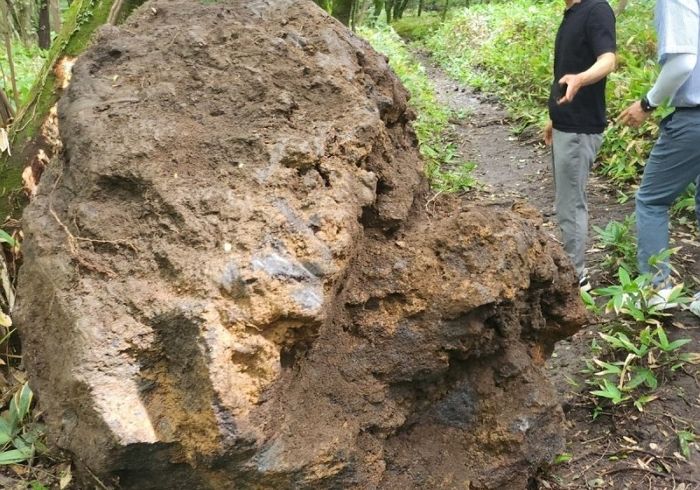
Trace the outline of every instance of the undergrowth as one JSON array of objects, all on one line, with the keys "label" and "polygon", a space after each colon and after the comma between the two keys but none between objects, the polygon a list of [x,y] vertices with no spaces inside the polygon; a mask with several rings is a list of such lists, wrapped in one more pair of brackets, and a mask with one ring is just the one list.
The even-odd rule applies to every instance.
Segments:
[{"label": "undergrowth", "polygon": [[392,27],[383,26],[375,28],[361,28],[360,33],[374,48],[388,57],[390,65],[411,95],[410,104],[417,114],[417,118],[413,125],[418,138],[421,152],[426,162],[426,173],[433,188],[438,192],[459,192],[468,190],[478,185],[472,174],[475,164],[460,161],[455,144],[449,141],[451,111],[437,100],[434,87],[424,69]]},{"label": "undergrowth", "polygon": [[[632,275],[624,264],[633,258],[629,256],[634,250],[628,239],[629,228],[635,223],[629,216],[623,223],[612,222],[604,229],[598,229],[600,241],[608,251],[608,267],[618,263],[617,284],[595,290],[590,294],[582,292],[582,297],[589,310],[598,315],[605,314],[611,320],[602,326],[599,334],[602,344],[594,340],[591,346],[592,357],[585,361],[586,367],[583,371],[586,383],[593,388],[589,393],[593,398],[594,403],[593,418],[597,417],[608,405],[615,406],[633,405],[638,411],[644,411],[646,405],[659,398],[657,390],[671,379],[674,373],[688,364],[700,364],[700,353],[686,351],[692,340],[687,338],[670,339],[664,323],[672,317],[672,312],[690,303],[693,299],[687,294],[683,282],[671,288],[660,290],[652,273]],[[678,249],[670,249],[650,258],[650,265],[654,270],[662,263],[669,263]],[[595,297],[604,299],[604,312],[596,302]]]},{"label": "undergrowth", "polygon": [[597,241],[596,246],[603,250],[606,254],[601,264],[604,271],[617,271],[619,267],[623,267],[627,271],[634,274],[637,272],[637,248],[635,230],[635,214],[627,216],[622,222],[612,220],[603,228],[593,225],[592,227],[597,236]]},{"label": "undergrowth", "polygon": [[[27,469],[34,466],[38,456],[46,453],[47,449],[43,442],[45,429],[39,421],[40,414],[32,410],[33,400],[33,393],[26,381],[26,376],[23,372],[14,337],[15,331],[11,314],[14,308],[16,295],[15,286],[17,260],[20,255],[21,245],[16,231],[11,234],[0,229],[0,398],[0,477],[8,472],[21,476],[23,480],[35,476],[33,471]],[[46,488],[37,480],[31,482],[27,479],[26,483],[33,488]],[[4,479],[3,485],[12,480]]]},{"label": "undergrowth", "polygon": [[440,15],[436,13],[423,14],[421,17],[411,16],[407,16],[393,22],[392,26],[401,38],[413,41],[419,41],[433,34],[439,29],[442,22]]},{"label": "undergrowth", "polygon": [[[21,106],[26,101],[33,84],[44,63],[46,56],[46,52],[34,45],[26,46],[17,41],[12,43],[12,52],[14,64],[17,90]],[[0,74],[2,77],[3,88],[13,106],[15,101],[13,86],[11,79],[11,73],[6,50],[4,47],[0,50]]]},{"label": "undergrowth", "polygon": [[[417,31],[425,45],[441,65],[455,78],[478,89],[498,95],[506,106],[521,130],[530,125],[542,126],[547,119],[547,102],[552,79],[553,45],[563,8],[561,1],[515,0],[511,2],[482,4],[458,11],[436,30]],[[657,73],[655,47],[655,37],[651,21],[653,6],[652,0],[641,0],[618,17],[618,70],[609,77],[607,92],[609,116],[614,117],[649,89]],[[658,123],[654,119],[636,131],[613,124],[608,130],[600,156],[602,172],[615,181],[628,182],[636,178],[648,155],[653,140],[658,133]]]}]

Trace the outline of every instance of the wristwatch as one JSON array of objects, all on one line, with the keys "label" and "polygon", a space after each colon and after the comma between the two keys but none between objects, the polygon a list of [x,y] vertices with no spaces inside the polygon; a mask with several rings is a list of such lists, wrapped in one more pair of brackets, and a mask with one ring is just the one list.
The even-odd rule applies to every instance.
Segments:
[{"label": "wristwatch", "polygon": [[640,101],[642,110],[647,113],[653,112],[657,107],[658,106],[653,106],[649,101],[646,95],[644,95]]}]

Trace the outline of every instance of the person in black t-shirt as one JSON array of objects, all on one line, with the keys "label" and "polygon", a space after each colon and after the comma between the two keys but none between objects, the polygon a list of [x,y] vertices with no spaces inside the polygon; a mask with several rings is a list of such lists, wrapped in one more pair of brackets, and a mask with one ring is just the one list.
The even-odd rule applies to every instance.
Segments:
[{"label": "person in black t-shirt", "polygon": [[544,135],[545,143],[552,146],[555,193],[555,209],[563,239],[564,248],[574,264],[581,289],[587,291],[590,287],[585,265],[585,254],[588,231],[588,209],[586,189],[589,173],[603,139],[602,134],[607,124],[605,101],[606,76],[616,68],[616,49],[615,16],[606,0],[566,0],[566,10],[555,40],[554,78],[549,101],[550,120],[545,128]]}]

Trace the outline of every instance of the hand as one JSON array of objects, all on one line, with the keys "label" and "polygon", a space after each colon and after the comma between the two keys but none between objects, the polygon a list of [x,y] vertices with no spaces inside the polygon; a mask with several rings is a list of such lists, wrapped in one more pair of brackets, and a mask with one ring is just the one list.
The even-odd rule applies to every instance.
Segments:
[{"label": "hand", "polygon": [[543,137],[545,145],[550,146],[552,145],[553,139],[553,125],[551,120],[549,120],[546,124],[543,131]]},{"label": "hand", "polygon": [[640,101],[636,101],[621,113],[617,120],[619,122],[625,125],[632,127],[638,127],[646,121],[649,117],[651,113],[646,112],[642,109]]},{"label": "hand", "polygon": [[558,100],[557,103],[559,105],[571,103],[578,92],[583,85],[582,79],[580,75],[568,74],[559,79],[559,85],[567,84],[567,90],[563,97]]}]

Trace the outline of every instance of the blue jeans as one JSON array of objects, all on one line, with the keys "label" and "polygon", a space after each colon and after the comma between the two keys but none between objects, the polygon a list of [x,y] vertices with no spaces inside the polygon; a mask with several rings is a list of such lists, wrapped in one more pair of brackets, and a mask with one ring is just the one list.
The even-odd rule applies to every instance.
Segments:
[{"label": "blue jeans", "polygon": [[[655,284],[663,284],[671,274],[669,264],[662,264],[658,270],[652,270],[648,263],[649,257],[669,248],[669,210],[676,198],[694,181],[700,184],[700,109],[682,109],[676,111],[661,122],[660,136],[654,147],[644,170],[642,182],[636,197],[636,215],[638,238],[638,264],[641,272],[655,274]],[[700,223],[700,194],[696,192],[695,200],[697,218]]]}]

